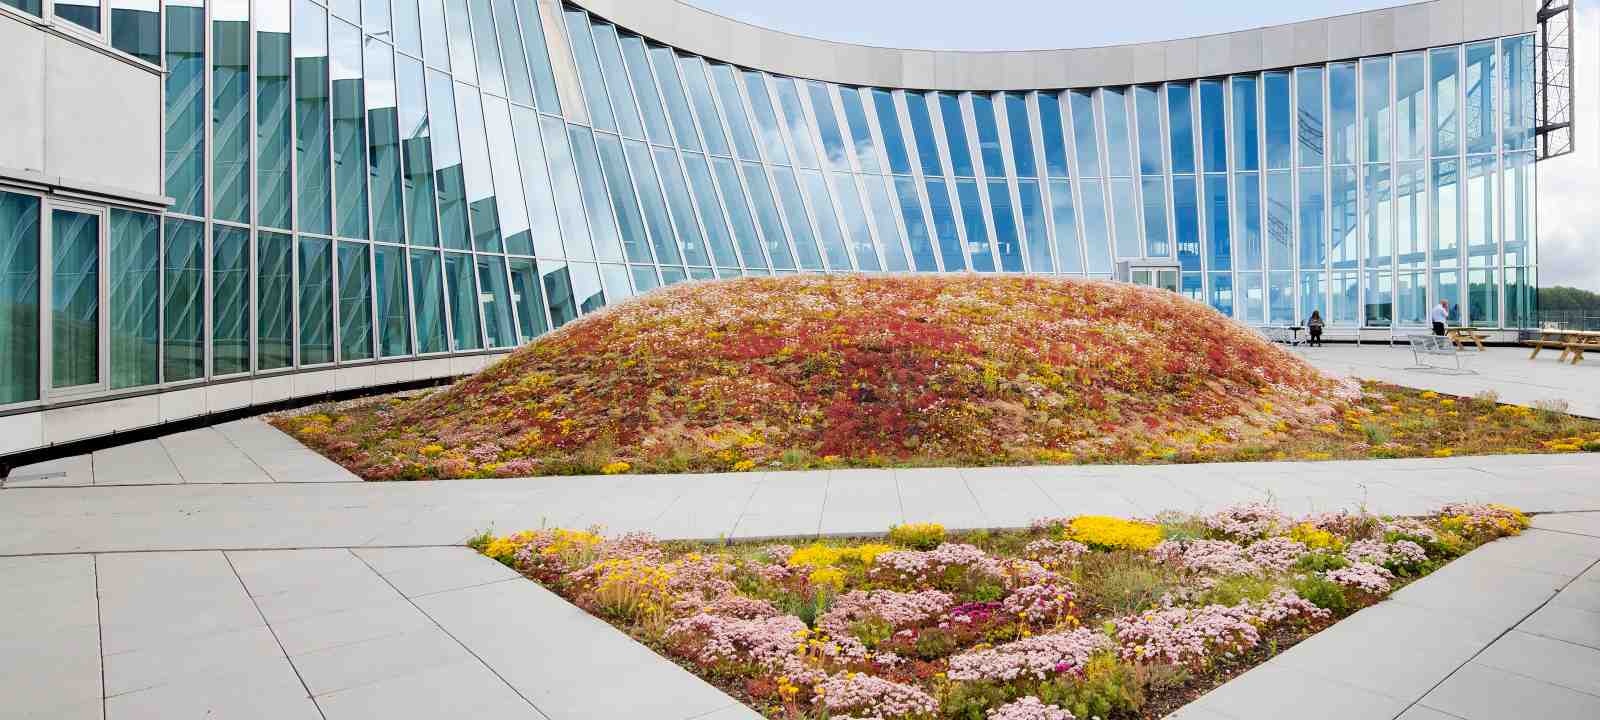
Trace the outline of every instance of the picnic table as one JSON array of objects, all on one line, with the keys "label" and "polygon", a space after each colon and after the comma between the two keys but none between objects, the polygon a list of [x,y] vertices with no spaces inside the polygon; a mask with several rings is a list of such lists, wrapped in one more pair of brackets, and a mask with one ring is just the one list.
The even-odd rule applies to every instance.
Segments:
[{"label": "picnic table", "polygon": [[1480,352],[1485,350],[1483,341],[1489,339],[1486,334],[1475,329],[1466,327],[1456,327],[1447,330],[1447,336],[1455,345],[1459,349],[1464,349],[1467,342],[1474,343]]},{"label": "picnic table", "polygon": [[1566,362],[1570,355],[1571,363],[1575,365],[1583,359],[1585,350],[1600,351],[1600,331],[1548,330],[1540,330],[1537,338],[1526,343],[1534,348],[1529,360],[1536,359],[1542,349],[1560,349],[1562,353],[1557,362]]}]

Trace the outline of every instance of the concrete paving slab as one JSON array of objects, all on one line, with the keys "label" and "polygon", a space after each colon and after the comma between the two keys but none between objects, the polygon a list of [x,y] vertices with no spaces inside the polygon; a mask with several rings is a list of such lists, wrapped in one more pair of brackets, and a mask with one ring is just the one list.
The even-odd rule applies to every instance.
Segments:
[{"label": "concrete paving slab", "polygon": [[1600,562],[1600,539],[1557,532],[1531,529],[1518,536],[1504,539],[1486,545],[1472,552],[1473,561],[1492,562],[1523,569],[1547,573],[1571,579],[1575,578]]},{"label": "concrete paving slab", "polygon": [[102,646],[107,657],[161,648],[192,639],[266,626],[222,552],[156,552],[98,556]]},{"label": "concrete paving slab", "polygon": [[1404,699],[1418,698],[1494,640],[1499,631],[1448,614],[1391,600],[1362,610],[1336,624],[1337,632],[1323,631],[1272,659],[1273,663],[1392,697]]},{"label": "concrete paving slab", "polygon": [[1527,570],[1480,558],[1475,551],[1430,574],[1423,582],[1412,583],[1391,595],[1392,600],[1429,609],[1457,614],[1462,620],[1502,629],[1511,627],[1539,608],[1568,583],[1569,577]]},{"label": "concrete paving slab", "polygon": [[1376,693],[1343,683],[1315,676],[1274,663],[1268,663],[1256,667],[1201,697],[1188,707],[1193,710],[1208,710],[1235,720],[1280,720],[1291,717],[1301,720],[1348,720],[1352,718],[1394,718],[1410,704],[1405,700]]},{"label": "concrete paving slab", "polygon": [[418,675],[432,668],[474,660],[468,651],[430,622],[407,631],[366,640],[338,645],[291,656],[291,660],[314,697],[401,677]]},{"label": "concrete paving slab", "polygon": [[1600,698],[1557,685],[1493,668],[1474,662],[1463,667],[1423,698],[1422,705],[1468,720],[1504,720],[1508,718],[1538,718],[1542,720],[1592,720],[1600,715]]},{"label": "concrete paving slab", "polygon": [[1584,646],[1595,649],[1600,649],[1600,613],[1567,607],[1552,603],[1540,609],[1516,627],[1521,631]]},{"label": "concrete paving slab", "polygon": [[1600,512],[1566,512],[1541,515],[1532,519],[1532,526],[1537,528],[1585,535],[1593,537],[1600,537]]},{"label": "concrete paving slab", "polygon": [[272,483],[272,478],[248,456],[228,440],[225,436],[211,427],[160,437],[162,444],[185,481],[189,483]]},{"label": "concrete paving slab", "polygon": [[160,441],[152,439],[96,451],[93,455],[95,470],[94,485],[178,484],[185,481]]},{"label": "concrete paving slab", "polygon": [[93,485],[93,457],[87,453],[13,468],[8,477],[3,480],[3,486],[9,488],[32,487],[71,487]]},{"label": "concrete paving slab", "polygon": [[473,658],[320,696],[316,700],[326,720],[367,720],[373,718],[388,720],[433,720],[437,718],[471,718],[475,720],[548,720],[512,689]]},{"label": "concrete paving slab", "polygon": [[1541,680],[1600,697],[1600,650],[1514,630],[1499,639],[1474,660],[1478,664]]},{"label": "concrete paving slab", "polygon": [[406,597],[414,598],[434,593],[521,578],[515,571],[468,548],[460,547],[434,548],[379,548],[353,550],[355,554]]},{"label": "concrete paving slab", "polygon": [[0,654],[0,718],[52,718],[96,720],[102,717],[101,662],[94,559],[86,555],[13,558],[0,558],[0,577],[6,580],[0,587],[0,636],[7,651]]},{"label": "concrete paving slab", "polygon": [[308,449],[302,444],[258,418],[248,418],[215,426],[215,431],[221,434],[273,479],[278,482],[360,482],[360,478],[332,461]]},{"label": "concrete paving slab", "polygon": [[978,469],[974,471],[963,470],[963,477],[985,517],[987,526],[994,528],[1015,528],[1028,526],[1033,520],[1041,517],[1058,515],[1062,512],[1053,499],[1038,487],[1033,477],[1019,473],[989,472]]}]

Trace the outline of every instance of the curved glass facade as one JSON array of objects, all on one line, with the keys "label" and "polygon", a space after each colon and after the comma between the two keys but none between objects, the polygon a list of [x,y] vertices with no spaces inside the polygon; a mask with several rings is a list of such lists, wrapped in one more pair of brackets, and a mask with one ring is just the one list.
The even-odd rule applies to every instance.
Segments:
[{"label": "curved glass facade", "polygon": [[1112,277],[1170,287],[1251,325],[1298,323],[1316,309],[1335,327],[1419,326],[1437,299],[1451,300],[1456,322],[1497,329],[1531,323],[1535,267],[1532,36],[1516,36],[1332,63],[1158,84],[1020,92],[944,92],[849,86],[783,76],[684,54],[553,0],[166,0],[163,44],[139,52],[165,64],[165,189],[176,201],[164,216],[66,207],[19,192],[0,192],[0,323],[0,405],[68,392],[118,389],[340,364],[510,348],[612,302],[684,280],[807,272],[993,272]]}]

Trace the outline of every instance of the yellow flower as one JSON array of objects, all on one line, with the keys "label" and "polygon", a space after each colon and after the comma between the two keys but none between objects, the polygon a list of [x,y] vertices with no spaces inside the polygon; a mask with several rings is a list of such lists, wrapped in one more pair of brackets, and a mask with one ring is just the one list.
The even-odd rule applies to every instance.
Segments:
[{"label": "yellow flower", "polygon": [[1450,448],[1441,448],[1433,451],[1432,456],[1439,458],[1444,458],[1453,456],[1454,450]]},{"label": "yellow flower", "polygon": [[746,459],[736,462],[732,467],[733,470],[742,472],[750,470],[754,468],[756,463],[753,460]]},{"label": "yellow flower", "polygon": [[1302,523],[1291,528],[1290,539],[1300,542],[1312,549],[1324,549],[1337,550],[1343,547],[1343,541],[1328,531],[1319,529],[1308,523]]},{"label": "yellow flower", "polygon": [[843,590],[845,579],[845,574],[843,570],[831,567],[824,567],[813,570],[808,577],[809,582],[813,587],[830,589],[836,593]]},{"label": "yellow flower", "polygon": [[601,472],[608,475],[613,474],[618,474],[628,472],[632,466],[628,462],[622,461],[614,461],[601,467]]},{"label": "yellow flower", "polygon": [[444,448],[438,444],[430,444],[420,448],[419,452],[426,457],[436,457],[444,452]]},{"label": "yellow flower", "polygon": [[1065,537],[1101,549],[1125,549],[1141,551],[1150,549],[1161,541],[1160,528],[1153,524],[1106,516],[1080,516],[1073,519],[1064,530]]}]

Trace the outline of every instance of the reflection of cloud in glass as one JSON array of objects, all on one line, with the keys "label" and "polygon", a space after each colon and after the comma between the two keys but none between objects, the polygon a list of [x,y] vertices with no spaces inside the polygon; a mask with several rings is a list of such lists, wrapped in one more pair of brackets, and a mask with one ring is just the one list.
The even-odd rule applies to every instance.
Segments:
[{"label": "reflection of cloud in glass", "polygon": [[[1600,192],[1600,154],[1596,147],[1596,138],[1600,136],[1600,103],[1593,83],[1585,79],[1573,91],[1576,142],[1575,152],[1568,156],[1537,164],[1538,200],[1538,286],[1567,285],[1600,292],[1600,253],[1596,250],[1600,235],[1600,205],[1593,201]],[[1593,78],[1600,69],[1600,53],[1593,43],[1580,42],[1576,46],[1574,77]],[[1600,17],[1600,9],[1592,6],[1576,8],[1573,29],[1592,28]]]},{"label": "reflection of cloud in glass", "polygon": [[257,0],[255,6],[255,28],[258,32],[285,33],[290,31],[290,26],[289,4],[288,0]]}]

